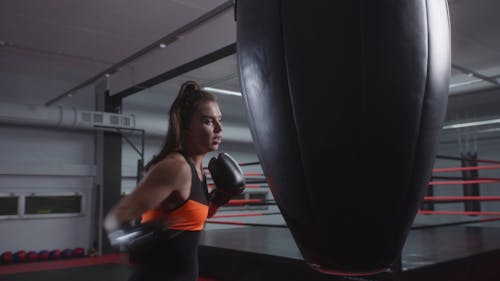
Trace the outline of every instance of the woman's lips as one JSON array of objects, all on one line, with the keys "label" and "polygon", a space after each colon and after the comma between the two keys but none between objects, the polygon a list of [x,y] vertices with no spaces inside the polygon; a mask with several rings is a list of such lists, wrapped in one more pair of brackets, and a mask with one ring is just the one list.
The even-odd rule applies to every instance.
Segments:
[{"label": "woman's lips", "polygon": [[221,142],[221,137],[217,137],[213,139],[213,143],[216,144],[220,144]]}]

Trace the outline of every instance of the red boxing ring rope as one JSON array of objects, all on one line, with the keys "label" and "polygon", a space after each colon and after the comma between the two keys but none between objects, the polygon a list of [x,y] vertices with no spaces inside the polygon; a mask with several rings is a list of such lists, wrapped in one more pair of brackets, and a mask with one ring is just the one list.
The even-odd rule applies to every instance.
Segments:
[{"label": "red boxing ring rope", "polygon": [[274,212],[270,213],[252,213],[236,214],[220,215],[216,215],[211,218],[220,218],[237,217],[253,217],[260,216],[275,215],[279,215],[282,213],[278,212]]},{"label": "red boxing ring rope", "polygon": [[230,221],[224,221],[210,220],[205,221],[208,223],[217,224],[237,225],[244,226],[253,226],[268,227],[287,228],[289,227],[285,224],[269,224],[253,223],[249,223]]},{"label": "red boxing ring rope", "polygon": [[431,181],[427,184],[430,186],[441,185],[457,185],[472,184],[491,183],[496,183],[500,182],[500,179],[478,179],[476,180],[471,180],[451,181]]},{"label": "red boxing ring rope", "polygon": [[263,203],[263,200],[261,199],[233,199],[229,201],[227,205],[243,205],[249,203]]},{"label": "red boxing ring rope", "polygon": [[436,168],[432,170],[432,172],[437,173],[444,172],[463,171],[479,170],[483,170],[500,169],[500,165],[488,165],[484,166],[473,166],[465,167],[445,168]]},{"label": "red boxing ring rope", "polygon": [[487,163],[500,164],[500,161],[489,160],[481,159],[471,159],[467,158],[450,156],[442,155],[436,155],[436,158],[439,159],[456,160],[461,161],[465,160],[466,161],[478,163]]},{"label": "red boxing ring rope", "polygon": [[424,200],[428,202],[437,201],[500,201],[500,196],[426,196],[425,195]]},{"label": "red boxing ring rope", "polygon": [[[442,201],[500,201],[500,196],[425,196],[424,199],[425,202]],[[234,199],[229,201],[228,205],[239,205],[257,203],[269,203],[268,201],[260,199]]]},{"label": "red boxing ring rope", "polygon": [[469,215],[476,216],[499,216],[500,212],[498,211],[484,211],[486,212],[478,211],[434,211],[420,210],[419,209],[418,214],[425,215],[466,215],[471,216]]}]

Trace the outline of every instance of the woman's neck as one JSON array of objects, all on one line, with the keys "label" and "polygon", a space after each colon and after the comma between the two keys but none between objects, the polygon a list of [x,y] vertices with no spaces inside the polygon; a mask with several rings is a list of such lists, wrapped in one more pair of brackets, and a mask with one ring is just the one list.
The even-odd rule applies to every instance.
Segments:
[{"label": "woman's neck", "polygon": [[197,155],[191,156],[193,155],[188,155],[188,156],[191,160],[196,168],[201,168],[202,166],[202,162],[205,155]]},{"label": "woman's neck", "polygon": [[194,166],[198,169],[200,169],[202,166],[202,162],[205,156],[206,156],[206,152],[205,154],[196,153],[188,149],[183,149],[183,153],[191,160]]}]

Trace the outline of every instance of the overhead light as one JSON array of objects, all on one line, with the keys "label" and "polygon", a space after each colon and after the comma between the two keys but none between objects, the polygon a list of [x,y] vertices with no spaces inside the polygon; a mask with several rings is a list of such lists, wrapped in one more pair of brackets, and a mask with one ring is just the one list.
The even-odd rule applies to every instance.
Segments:
[{"label": "overhead light", "polygon": [[482,82],[485,80],[477,79],[473,79],[475,80],[472,80],[450,84],[449,86],[450,90],[452,88],[460,87],[477,83]]},{"label": "overhead light", "polygon": [[158,46],[160,46],[160,48],[166,48],[166,44],[164,43],[162,43]]},{"label": "overhead light", "polygon": [[209,92],[222,94],[238,96],[242,96],[241,92],[227,90],[215,88],[209,87],[203,87],[202,89]]},{"label": "overhead light", "polygon": [[478,133],[492,133],[500,131],[500,128],[491,128],[489,129],[479,130]]},{"label": "overhead light", "polygon": [[487,125],[496,124],[500,123],[500,119],[492,119],[490,120],[478,121],[462,123],[449,125],[443,126],[443,129],[457,129],[461,128],[478,126]]}]

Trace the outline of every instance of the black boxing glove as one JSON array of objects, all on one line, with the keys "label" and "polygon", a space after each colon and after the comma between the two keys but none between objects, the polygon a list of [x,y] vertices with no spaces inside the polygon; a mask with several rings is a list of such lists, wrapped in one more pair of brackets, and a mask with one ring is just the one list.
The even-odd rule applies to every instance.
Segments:
[{"label": "black boxing glove", "polygon": [[172,239],[184,231],[180,230],[172,230],[160,222],[152,221],[133,226],[127,224],[123,225],[119,228],[108,232],[108,238],[112,246],[116,247],[125,248],[129,251],[136,251],[143,247],[160,239]]},{"label": "black boxing glove", "polygon": [[151,240],[162,229],[157,226],[152,224],[143,224],[133,227],[129,225],[123,225],[116,229],[108,232],[108,239],[111,245],[115,247],[124,247],[128,249],[135,246]]},{"label": "black boxing glove", "polygon": [[245,187],[245,179],[242,171],[240,167],[234,159],[226,153],[220,153],[217,158],[214,157],[210,159],[208,166],[212,179],[215,184],[215,189],[210,194],[210,202],[217,206],[225,205],[231,198],[242,193]]}]

